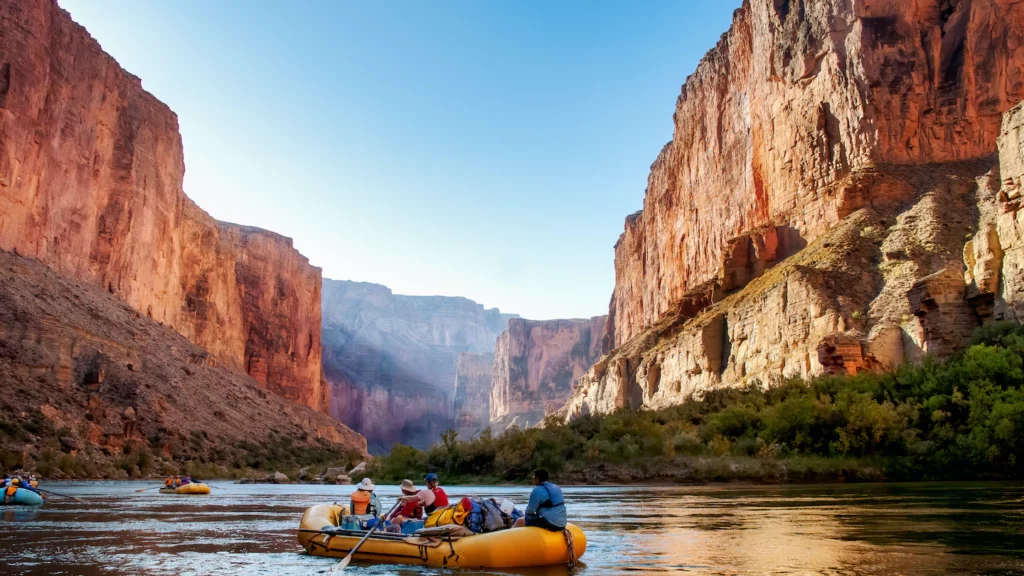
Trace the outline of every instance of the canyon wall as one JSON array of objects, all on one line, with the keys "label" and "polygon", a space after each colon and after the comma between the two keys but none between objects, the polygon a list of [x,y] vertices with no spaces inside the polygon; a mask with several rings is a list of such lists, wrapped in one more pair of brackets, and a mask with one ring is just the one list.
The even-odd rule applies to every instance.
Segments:
[{"label": "canyon wall", "polygon": [[489,421],[494,431],[499,432],[514,424],[523,428],[535,425],[564,404],[577,380],[602,355],[602,333],[608,317],[602,316],[589,319],[536,321],[520,319],[510,320],[506,331],[501,334],[495,346],[492,381],[490,390]]},{"label": "canyon wall", "polygon": [[1018,163],[1010,141],[1017,135],[1016,115],[1002,116],[1024,98],[1024,5],[1007,0],[927,0],[918,2],[815,0],[749,0],[736,12],[731,29],[688,78],[676,105],[674,134],[652,166],[642,212],[629,216],[615,251],[616,281],[607,338],[616,349],[582,377],[563,413],[568,417],[625,407],[658,407],[680,402],[694,391],[786,376],[882,369],[932,353],[945,355],[963,346],[977,325],[991,319],[1019,319],[1020,265],[1012,254],[1019,244],[1016,221]]},{"label": "canyon wall", "polygon": [[[0,377],[5,393],[0,396],[0,452],[8,469],[36,462],[38,471],[50,477],[161,474],[187,463],[212,463],[226,476],[228,467],[268,464],[278,460],[283,446],[295,455],[306,449],[344,454],[353,462],[366,457],[366,439],[331,417],[263,390],[245,373],[222,366],[208,351],[191,342],[166,325],[160,325],[96,284],[61,275],[37,260],[0,250]],[[135,468],[120,468],[119,459],[140,463]]]},{"label": "canyon wall", "polygon": [[460,353],[458,360],[453,397],[453,427],[463,439],[471,438],[490,425],[490,399],[494,362],[494,355],[490,353]]},{"label": "canyon wall", "polygon": [[293,249],[291,240],[266,231],[217,222],[188,199],[181,189],[185,166],[175,113],[142,88],[140,80],[125,71],[53,0],[1,0],[0,11],[0,249],[37,258],[61,273],[109,291],[153,320],[167,325],[214,354],[224,366],[246,371],[265,388],[321,411],[327,411],[328,391],[322,375],[320,333],[320,271]]},{"label": "canyon wall", "polygon": [[[622,345],[672,312],[694,314],[723,292],[740,288],[758,268],[774,263],[816,238],[861,207],[908,200],[918,191],[892,188],[873,169],[886,165],[916,165],[972,159],[994,154],[1002,113],[1024,98],[1024,32],[1020,27],[1024,5],[1008,0],[930,0],[914,2],[883,0],[747,0],[735,14],[731,28],[686,81],[675,108],[675,132],[652,166],[642,212],[627,218],[625,231],[615,248],[614,345]],[[772,238],[758,238],[762,231],[771,231]]]},{"label": "canyon wall", "polygon": [[453,423],[452,394],[460,352],[490,353],[498,336],[512,316],[459,297],[394,295],[386,286],[370,283],[328,280],[324,282],[322,316],[324,347],[324,366],[332,397],[332,414],[367,436],[372,451],[385,451],[395,442],[421,447],[430,446]]}]

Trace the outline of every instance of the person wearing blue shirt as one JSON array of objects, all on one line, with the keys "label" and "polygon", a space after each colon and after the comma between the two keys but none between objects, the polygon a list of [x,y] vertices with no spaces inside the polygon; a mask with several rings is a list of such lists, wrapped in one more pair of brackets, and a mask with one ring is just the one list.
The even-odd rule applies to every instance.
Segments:
[{"label": "person wearing blue shirt", "polygon": [[535,526],[551,531],[564,531],[567,522],[566,511],[562,491],[558,486],[549,481],[549,472],[541,467],[534,472],[533,483],[534,484],[524,518],[517,519],[513,527],[530,526]]}]

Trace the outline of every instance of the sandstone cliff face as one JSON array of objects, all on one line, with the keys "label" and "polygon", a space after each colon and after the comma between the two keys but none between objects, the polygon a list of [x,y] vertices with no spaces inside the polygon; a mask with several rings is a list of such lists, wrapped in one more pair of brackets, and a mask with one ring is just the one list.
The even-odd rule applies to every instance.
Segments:
[{"label": "sandstone cliff face", "polygon": [[501,334],[495,347],[493,374],[490,396],[490,425],[498,432],[513,424],[522,427],[532,426],[562,406],[568,397],[576,380],[600,357],[602,349],[601,335],[605,327],[606,317],[602,316],[584,320],[563,320],[535,321],[520,319],[510,319],[507,330]]},{"label": "sandstone cliff face", "polygon": [[979,196],[980,222],[978,232],[964,247],[966,298],[983,319],[989,318],[1024,321],[1024,214],[1021,210],[1024,178],[1024,104],[1020,104],[1005,115],[998,143],[1001,182],[997,193],[994,186]]},{"label": "sandstone cliff face", "polygon": [[994,153],[1002,113],[1024,98],[1024,5],[1008,0],[931,0],[916,2],[867,0],[748,0],[735,14],[732,27],[686,82],[675,109],[675,134],[652,166],[643,211],[628,218],[615,255],[614,344],[622,345],[670,313],[681,311],[693,315],[715,298],[715,289],[734,290],[759,271],[817,238],[859,208],[909,200],[920,191],[893,187],[875,179],[874,167],[886,165],[916,165],[978,158]]},{"label": "sandstone cliff face", "polygon": [[489,353],[478,354],[472,353],[461,353],[458,358],[453,399],[453,428],[464,438],[471,438],[489,426],[490,410],[490,399],[494,362],[494,355]]},{"label": "sandstone cliff face", "polygon": [[[167,326],[161,326],[95,284],[62,276],[38,261],[0,250],[0,378],[7,393],[0,395],[0,411],[7,425],[0,433],[0,451],[22,455],[23,462],[39,459],[47,447],[83,457],[93,463],[108,465],[125,453],[137,454],[147,448],[153,455],[178,462],[207,461],[228,465],[255,456],[262,448],[278,446],[285,439],[297,447],[313,447],[365,455],[366,439],[331,417],[264,391],[249,375],[219,365],[208,351],[194,344]],[[31,430],[31,434],[17,433],[18,429]]]},{"label": "sandstone cliff face", "polygon": [[4,1],[0,1],[0,215],[0,248],[37,258],[62,273],[106,289],[154,320],[166,324],[213,353],[225,366],[245,370],[269,390],[326,412],[327,390],[321,376],[319,310],[320,272],[292,248],[290,240],[269,232],[217,222],[191,202],[182,191],[184,163],[176,115],[142,88],[139,79],[122,70],[110,56],[52,0]]},{"label": "sandstone cliff face", "polygon": [[452,393],[460,352],[486,353],[492,351],[498,335],[512,317],[463,298],[394,295],[386,286],[368,283],[325,280],[323,294],[324,366],[332,397],[332,414],[366,435],[372,450],[387,450],[395,441],[424,448],[439,439],[441,433],[453,424]]},{"label": "sandstone cliff face", "polygon": [[688,79],[676,106],[674,136],[653,164],[643,211],[629,217],[616,249],[616,283],[608,334],[617,349],[582,377],[564,412],[569,417],[627,406],[663,406],[680,402],[693,391],[778,377],[887,368],[929,353],[946,354],[964,345],[975,327],[991,318],[1018,318],[1021,272],[1017,263],[1016,183],[1007,172],[1019,175],[1016,115],[1001,116],[1024,97],[1024,4],[1007,1],[749,1],[736,13],[731,30]]}]

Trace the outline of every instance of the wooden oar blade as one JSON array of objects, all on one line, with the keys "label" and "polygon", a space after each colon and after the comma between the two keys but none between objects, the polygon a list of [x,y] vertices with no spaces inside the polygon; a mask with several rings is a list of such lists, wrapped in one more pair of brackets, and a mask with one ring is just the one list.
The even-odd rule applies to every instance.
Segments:
[{"label": "wooden oar blade", "polygon": [[335,573],[344,571],[351,561],[352,557],[351,553],[347,556],[332,568],[331,573]]}]

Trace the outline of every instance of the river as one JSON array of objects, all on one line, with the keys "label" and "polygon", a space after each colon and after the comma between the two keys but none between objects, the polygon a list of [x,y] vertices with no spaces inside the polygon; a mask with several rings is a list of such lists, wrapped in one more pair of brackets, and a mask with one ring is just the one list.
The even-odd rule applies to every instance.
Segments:
[{"label": "river", "polygon": [[[571,574],[592,576],[628,573],[753,574],[961,574],[1024,575],[1024,485],[999,483],[935,484],[773,486],[631,487],[566,487],[570,519],[585,529],[589,544],[581,565]],[[155,483],[125,482],[63,482],[49,485],[56,491],[83,498],[84,503],[54,498],[42,508],[0,507],[0,574],[37,575],[309,575],[324,572],[335,561],[303,555],[294,532],[305,507],[346,497],[353,487],[301,485],[236,485],[221,481],[211,496],[177,496],[135,491]],[[449,487],[449,495],[503,496],[524,504],[527,488]],[[452,573],[439,568],[352,565],[346,572],[375,575]],[[379,489],[386,506],[398,489],[383,487]],[[529,574],[562,575],[570,573],[563,567]]]}]

